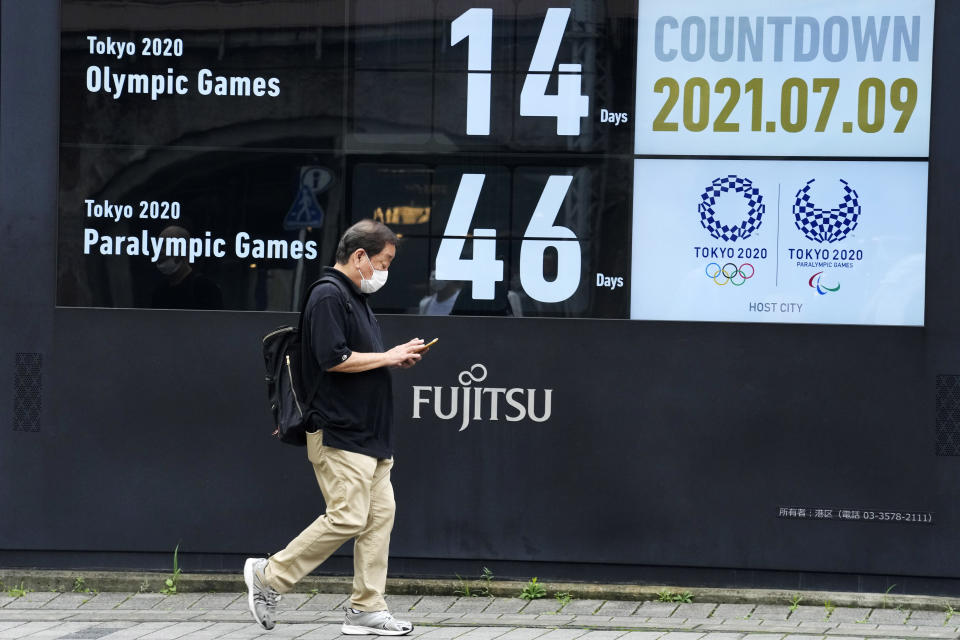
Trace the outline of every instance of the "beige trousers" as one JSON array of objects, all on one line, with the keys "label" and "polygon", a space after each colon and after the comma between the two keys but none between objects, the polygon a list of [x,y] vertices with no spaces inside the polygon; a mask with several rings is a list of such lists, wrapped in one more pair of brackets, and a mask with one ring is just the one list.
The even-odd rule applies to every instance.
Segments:
[{"label": "beige trousers", "polygon": [[288,592],[295,584],[312,571],[348,540],[356,538],[354,549],[354,574],[351,606],[362,611],[376,611],[388,609],[384,599],[390,536],[394,520],[395,504],[390,475],[393,459],[381,460],[365,455],[323,446],[321,432],[307,434],[308,458],[312,464],[327,507],[326,511],[281,551],[270,557],[264,575],[265,582],[280,593]]}]

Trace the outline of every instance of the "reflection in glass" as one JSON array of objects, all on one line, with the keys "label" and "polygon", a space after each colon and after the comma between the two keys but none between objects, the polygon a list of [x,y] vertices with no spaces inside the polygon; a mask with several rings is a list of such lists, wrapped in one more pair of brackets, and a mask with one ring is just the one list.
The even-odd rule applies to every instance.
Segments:
[{"label": "reflection in glass", "polygon": [[419,315],[451,315],[465,283],[457,281],[436,281],[435,270],[430,273],[429,289],[431,294],[421,299],[419,305]]},{"label": "reflection in glass", "polygon": [[[155,266],[163,277],[153,290],[151,304],[152,308],[173,309],[223,309],[222,292],[217,284],[192,266],[181,250],[176,256],[165,251],[161,251]],[[160,237],[164,239],[180,240],[185,248],[191,238],[189,232],[181,226],[170,225],[161,232]]]}]

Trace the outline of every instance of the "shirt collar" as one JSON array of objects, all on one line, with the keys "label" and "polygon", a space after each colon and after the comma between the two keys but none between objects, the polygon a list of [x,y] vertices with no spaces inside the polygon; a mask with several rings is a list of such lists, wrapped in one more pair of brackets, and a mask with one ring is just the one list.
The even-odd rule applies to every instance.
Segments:
[{"label": "shirt collar", "polygon": [[349,285],[349,290],[353,292],[356,297],[362,298],[366,298],[366,294],[362,293],[350,278],[340,271],[332,267],[324,267],[323,275],[329,275],[337,278]]}]

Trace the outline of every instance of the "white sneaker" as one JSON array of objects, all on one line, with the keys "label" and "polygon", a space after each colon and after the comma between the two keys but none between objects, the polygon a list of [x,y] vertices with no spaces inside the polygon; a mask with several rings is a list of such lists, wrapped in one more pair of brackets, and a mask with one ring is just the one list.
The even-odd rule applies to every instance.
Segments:
[{"label": "white sneaker", "polygon": [[358,611],[352,608],[345,608],[345,619],[340,632],[345,635],[405,635],[410,633],[413,628],[412,622],[396,620],[388,610],[369,612]]},{"label": "white sneaker", "polygon": [[281,597],[279,593],[265,584],[262,577],[267,564],[267,559],[248,558],[245,563],[244,570],[244,577],[248,592],[248,605],[254,618],[264,629],[269,630],[273,629],[275,625],[275,616],[277,604]]}]

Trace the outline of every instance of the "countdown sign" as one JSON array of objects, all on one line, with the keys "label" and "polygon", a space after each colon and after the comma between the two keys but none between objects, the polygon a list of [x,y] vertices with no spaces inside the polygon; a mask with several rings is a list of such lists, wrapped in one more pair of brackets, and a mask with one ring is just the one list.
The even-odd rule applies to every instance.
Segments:
[{"label": "countdown sign", "polygon": [[[761,0],[730,2],[644,0],[639,3],[635,154],[700,156],[704,159],[635,160],[630,317],[634,319],[845,324],[923,325],[926,221],[934,1],[864,0],[781,2],[774,6]],[[774,156],[783,160],[719,160],[715,157]],[[789,159],[810,157],[863,158],[859,161]]]},{"label": "countdown sign", "polygon": [[929,149],[934,0],[685,0],[590,3],[548,0],[297,1],[299,7],[264,23],[265,10],[218,4],[216,11],[192,13],[187,5],[154,13],[142,7],[164,2],[121,0],[95,13],[81,0],[64,0],[61,48],[60,305],[134,307],[164,304],[184,273],[222,291],[224,309],[296,309],[304,286],[333,258],[333,238],[358,219],[380,219],[404,237],[390,286],[370,300],[378,312],[649,319],[923,324],[927,159]]},{"label": "countdown sign", "polygon": [[771,3],[767,0],[746,0],[718,3],[712,0],[644,0],[639,3],[636,154],[673,155],[927,157],[929,144],[934,0],[841,0]]}]

